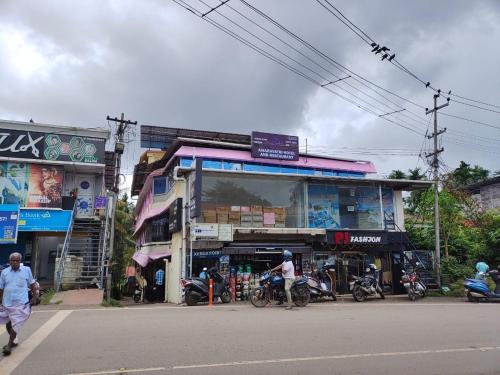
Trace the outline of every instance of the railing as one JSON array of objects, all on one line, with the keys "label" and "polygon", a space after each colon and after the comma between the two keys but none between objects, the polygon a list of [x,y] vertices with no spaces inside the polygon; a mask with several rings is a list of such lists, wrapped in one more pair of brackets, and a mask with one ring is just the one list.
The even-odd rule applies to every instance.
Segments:
[{"label": "railing", "polygon": [[70,219],[70,222],[61,253],[62,254],[57,254],[59,261],[56,267],[55,284],[55,288],[56,292],[59,292],[61,288],[62,278],[64,271],[65,259],[68,252],[72,234],[74,219],[76,213],[77,207],[76,199],[75,201]]}]

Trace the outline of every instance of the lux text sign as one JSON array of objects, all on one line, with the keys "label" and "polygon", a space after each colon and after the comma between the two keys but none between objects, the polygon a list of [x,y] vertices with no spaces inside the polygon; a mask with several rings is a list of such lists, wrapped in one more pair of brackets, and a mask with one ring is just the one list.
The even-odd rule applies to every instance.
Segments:
[{"label": "lux text sign", "polygon": [[293,136],[259,132],[252,132],[252,144],[251,153],[252,157],[257,158],[275,159],[295,161],[299,160],[299,140],[297,136]]}]

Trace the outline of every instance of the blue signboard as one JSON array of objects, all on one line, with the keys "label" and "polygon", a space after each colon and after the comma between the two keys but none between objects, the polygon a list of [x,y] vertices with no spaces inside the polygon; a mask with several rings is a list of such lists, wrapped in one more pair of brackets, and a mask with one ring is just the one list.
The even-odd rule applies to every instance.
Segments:
[{"label": "blue signboard", "polygon": [[17,242],[18,223],[19,215],[19,205],[15,204],[4,204],[0,206],[0,244],[13,243]]},{"label": "blue signboard", "polygon": [[66,232],[68,230],[71,219],[72,210],[57,210],[35,209],[20,209],[19,227],[19,231],[62,231]]}]

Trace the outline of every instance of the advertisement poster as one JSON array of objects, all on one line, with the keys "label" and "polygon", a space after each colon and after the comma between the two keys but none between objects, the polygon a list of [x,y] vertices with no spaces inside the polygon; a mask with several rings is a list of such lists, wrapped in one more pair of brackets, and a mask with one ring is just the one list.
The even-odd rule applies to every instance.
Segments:
[{"label": "advertisement poster", "polygon": [[308,192],[308,219],[310,228],[340,228],[339,204],[338,189],[334,186],[310,184]]},{"label": "advertisement poster", "polygon": [[0,244],[15,243],[17,242],[18,223],[19,217],[19,204],[2,204],[0,207]]},{"label": "advertisement poster", "polygon": [[0,162],[0,204],[17,204],[22,207],[26,205],[26,203],[28,192],[29,168],[29,164],[23,163],[18,163]]},{"label": "advertisement poster", "polygon": [[380,229],[382,226],[381,211],[379,193],[379,189],[374,187],[359,187],[356,189],[357,195],[358,207],[358,219],[359,229]]},{"label": "advertisement poster", "polygon": [[62,191],[64,172],[63,167],[37,164],[31,164],[30,166],[28,196],[28,201],[26,207],[62,208]]}]

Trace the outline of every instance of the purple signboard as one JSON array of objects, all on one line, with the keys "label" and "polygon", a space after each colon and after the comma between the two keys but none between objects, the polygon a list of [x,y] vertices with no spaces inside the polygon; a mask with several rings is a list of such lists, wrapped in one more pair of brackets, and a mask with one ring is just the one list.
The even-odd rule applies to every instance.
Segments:
[{"label": "purple signboard", "polygon": [[252,132],[252,146],[251,151],[252,157],[257,158],[277,159],[295,161],[299,160],[299,140],[297,136],[293,136],[276,134],[259,132]]},{"label": "purple signboard", "polygon": [[97,209],[101,209],[106,208],[107,201],[107,197],[105,196],[97,196],[96,198],[95,196],[95,201],[94,208]]}]

